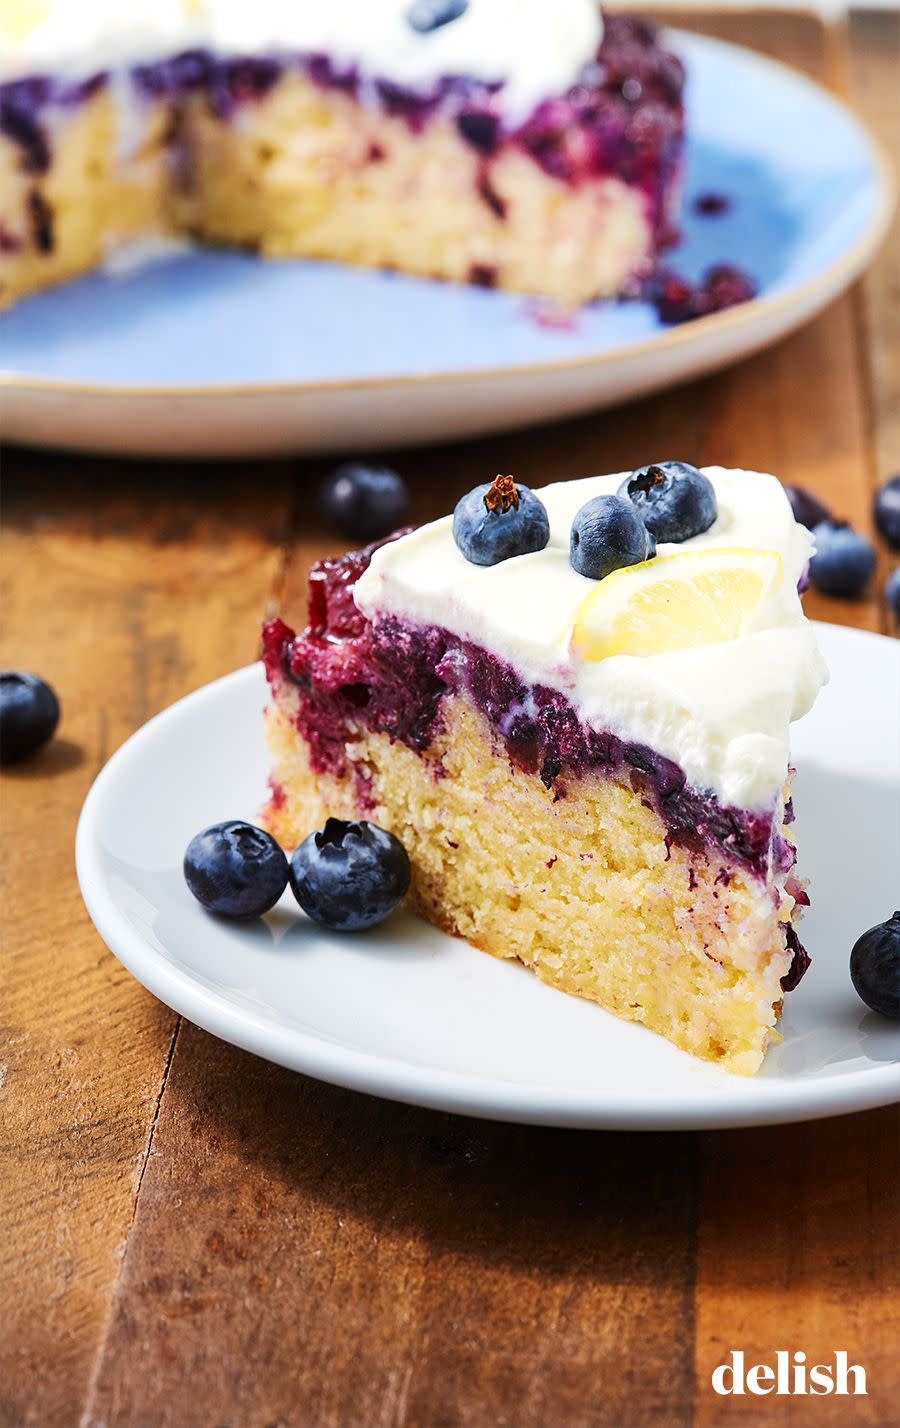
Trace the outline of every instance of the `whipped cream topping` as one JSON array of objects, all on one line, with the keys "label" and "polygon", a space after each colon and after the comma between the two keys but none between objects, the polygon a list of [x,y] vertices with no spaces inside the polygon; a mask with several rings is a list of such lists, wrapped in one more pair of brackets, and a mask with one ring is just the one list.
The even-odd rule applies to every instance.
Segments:
[{"label": "whipped cream topping", "polygon": [[387,78],[414,90],[427,90],[444,76],[467,76],[504,85],[503,102],[508,114],[524,118],[540,101],[568,89],[595,54],[602,37],[602,19],[594,0],[470,0],[463,15],[424,34],[411,28],[407,18],[411,0],[205,0],[0,0],[0,79],[47,73],[81,77],[103,70],[150,62],[193,48],[205,48],[224,57],[271,54],[324,53],[374,78]]},{"label": "whipped cream topping", "polygon": [[570,523],[580,506],[598,494],[615,493],[628,472],[549,485],[538,492],[549,514],[550,540],[546,549],[484,568],[468,563],[454,543],[450,515],[379,549],[354,589],[357,607],[372,620],[391,615],[413,624],[440,626],[483,647],[513,667],[527,684],[543,684],[564,693],[588,725],[649,746],[678,763],[695,789],[712,791],[724,804],[764,811],[776,806],[789,761],[789,724],[809,710],[827,674],[796,590],[814,547],[810,533],[795,521],[781,484],[771,475],[709,466],[705,471],[716,491],[719,517],[708,531],[680,545],[660,543],[658,555],[721,547],[760,548],[779,552],[784,578],[750,633],[725,643],[649,656],[615,655],[599,661],[583,660],[569,650],[578,609],[596,583],[574,571],[569,560]]}]

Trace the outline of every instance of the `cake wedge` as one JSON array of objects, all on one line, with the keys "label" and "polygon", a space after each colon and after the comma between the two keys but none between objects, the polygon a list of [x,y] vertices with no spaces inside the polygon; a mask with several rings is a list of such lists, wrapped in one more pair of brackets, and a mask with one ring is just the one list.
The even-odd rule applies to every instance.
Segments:
[{"label": "cake wedge", "polygon": [[[708,467],[700,474],[709,505],[703,530],[655,520],[630,472],[565,482],[531,493],[506,477],[485,488],[485,521],[540,505],[547,520],[529,550],[482,565],[467,557],[480,551],[448,517],[312,569],[308,627],[299,634],[278,618],[264,629],[264,656],[272,696],[266,717],[273,769],[267,825],[288,849],[331,816],[372,821],[401,838],[412,864],[411,905],[429,920],[495,956],[518,959],[549,984],[660,1033],[686,1051],[739,1073],[755,1073],[773,1036],[784,995],[795,987],[809,962],[794,928],[808,898],[794,868],[788,727],[810,707],[826,675],[798,595],[812,546],[775,477]],[[605,506],[617,517],[628,500],[647,522],[645,547],[599,579],[581,572],[594,559],[583,514]]]}]

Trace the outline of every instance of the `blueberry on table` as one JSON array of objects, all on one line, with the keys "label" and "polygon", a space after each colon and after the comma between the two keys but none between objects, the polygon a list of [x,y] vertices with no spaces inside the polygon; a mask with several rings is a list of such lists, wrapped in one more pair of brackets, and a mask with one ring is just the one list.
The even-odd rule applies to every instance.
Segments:
[{"label": "blueberry on table", "polygon": [[52,688],[36,674],[20,671],[1,671],[0,676],[0,763],[9,764],[23,760],[34,754],[51,739],[58,725],[60,714],[59,702]]},{"label": "blueberry on table", "polygon": [[387,535],[406,523],[409,505],[408,489],[404,480],[395,471],[382,467],[372,467],[357,463],[348,463],[339,467],[326,478],[321,487],[320,498],[322,510],[340,532],[349,538],[367,542]]},{"label": "blueberry on table", "polygon": [[525,485],[517,485],[511,475],[498,475],[490,485],[480,485],[460,499],[454,511],[453,532],[455,543],[467,560],[477,565],[491,566],[513,557],[542,550],[548,543],[550,531],[546,509],[538,497]]},{"label": "blueberry on table", "polygon": [[717,518],[717,505],[715,492],[711,482],[697,467],[681,461],[663,461],[638,468],[619,488],[619,496],[631,502],[658,543],[667,542],[681,543],[706,531]]},{"label": "blueberry on table", "polygon": [[383,921],[395,909],[407,892],[410,881],[410,864],[405,848],[395,836],[367,821],[351,822],[329,817],[323,828],[309,835],[293,854],[290,866],[291,887],[299,904],[311,919],[329,930],[350,932],[369,928]]},{"label": "blueberry on table", "polygon": [[570,540],[570,562],[577,572],[591,579],[601,580],[617,569],[637,564],[653,557],[656,552],[655,541],[634,504],[618,495],[601,495],[586,503],[577,513],[572,524]]},{"label": "blueberry on table", "polygon": [[412,29],[420,33],[427,33],[442,27],[461,17],[468,8],[469,0],[413,0],[406,13],[407,22]]},{"label": "blueberry on table", "polygon": [[895,1020],[900,1019],[900,911],[895,911],[887,921],[870,929],[859,938],[852,949],[850,961],[850,974],[855,990],[869,1008],[882,1016]]},{"label": "blueberry on table", "polygon": [[185,853],[183,866],[186,883],[194,896],[209,912],[236,919],[251,919],[261,916],[275,905],[287,885],[289,873],[287,859],[274,838],[265,831],[246,822],[231,820],[208,827],[192,839]]},{"label": "blueberry on table", "polygon": [[814,587],[821,592],[832,596],[851,597],[860,595],[870,580],[875,567],[875,555],[870,541],[845,523],[823,521],[816,525],[813,532],[817,547],[809,565],[809,578]]},{"label": "blueberry on table", "polygon": [[882,537],[893,550],[900,550],[900,472],[885,482],[878,491],[874,499],[873,514],[876,527]]},{"label": "blueberry on table", "polygon": [[796,522],[812,530],[820,523],[832,519],[831,510],[817,497],[803,488],[795,485],[789,485],[784,488]]},{"label": "blueberry on table", "polygon": [[895,621],[900,623],[900,566],[889,575],[885,585],[885,599]]}]

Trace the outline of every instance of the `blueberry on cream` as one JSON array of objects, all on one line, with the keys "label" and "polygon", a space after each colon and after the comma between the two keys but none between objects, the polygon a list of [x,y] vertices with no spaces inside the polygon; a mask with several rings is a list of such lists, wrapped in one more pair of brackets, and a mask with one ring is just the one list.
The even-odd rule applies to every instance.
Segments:
[{"label": "blueberry on cream", "polygon": [[420,33],[428,33],[440,28],[461,17],[468,8],[468,0],[414,0],[407,12],[407,20],[411,28]]},{"label": "blueberry on cream", "polygon": [[577,513],[573,521],[570,536],[570,557],[573,568],[581,574],[595,580],[601,580],[616,570],[646,561],[655,555],[655,540],[633,505],[617,495],[601,495],[586,503]]},{"label": "blueberry on cream", "polygon": [[705,532],[716,521],[717,509],[715,492],[710,480],[697,468],[683,461],[663,461],[638,468],[621,486],[618,494],[632,503],[657,542],[681,543]]},{"label": "blueberry on cream", "polygon": [[469,562],[490,567],[513,557],[542,550],[549,540],[549,522],[544,504],[528,487],[516,483],[511,475],[498,475],[492,483],[476,487],[458,502],[453,515],[453,537],[458,548]]}]

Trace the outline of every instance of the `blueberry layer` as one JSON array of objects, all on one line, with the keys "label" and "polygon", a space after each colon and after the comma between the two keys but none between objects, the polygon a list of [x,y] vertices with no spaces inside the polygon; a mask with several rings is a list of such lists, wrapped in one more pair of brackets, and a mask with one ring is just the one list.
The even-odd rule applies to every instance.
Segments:
[{"label": "blueberry layer", "polygon": [[[149,98],[179,99],[198,91],[206,92],[215,111],[227,119],[239,106],[262,98],[288,67],[299,67],[322,88],[340,90],[369,104],[374,96],[385,112],[403,118],[413,132],[421,132],[436,114],[451,114],[462,138],[487,162],[506,144],[522,148],[550,175],[571,184],[611,174],[641,189],[646,195],[650,218],[661,246],[668,238],[664,217],[665,196],[680,160],[683,135],[683,68],[678,58],[660,47],[653,28],[632,18],[609,16],[598,53],[565,95],[544,101],[521,125],[505,128],[502,107],[502,86],[464,77],[445,77],[427,92],[415,91],[388,80],[363,77],[355,66],[339,65],[324,54],[222,60],[200,49],[132,70],[136,90]],[[107,77],[100,75],[74,86],[44,76],[0,86],[0,131],[23,150],[23,167],[34,174],[46,171],[51,161],[51,146],[41,117],[48,106],[74,104],[86,100]]]},{"label": "blueberry layer", "polygon": [[678,845],[698,854],[712,847],[761,878],[790,871],[795,853],[777,825],[776,810],[761,812],[725,806],[711,793],[691,787],[679,765],[647,747],[586,725],[564,695],[546,686],[526,684],[512,667],[485,649],[436,626],[412,626],[390,616],[370,624],[353,603],[353,588],[376,546],[316,565],[309,580],[309,627],[299,635],[281,620],[271,621],[264,629],[264,660],[274,691],[287,679],[298,689],[297,727],[308,744],[314,771],[341,775],[347,772],[346,745],[360,725],[424,752],[442,727],[442,701],[449,692],[462,691],[486,717],[513,765],[539,777],[558,799],[566,797],[566,777],[597,770],[628,777],[632,787],[657,810],[665,825],[667,846]]}]

